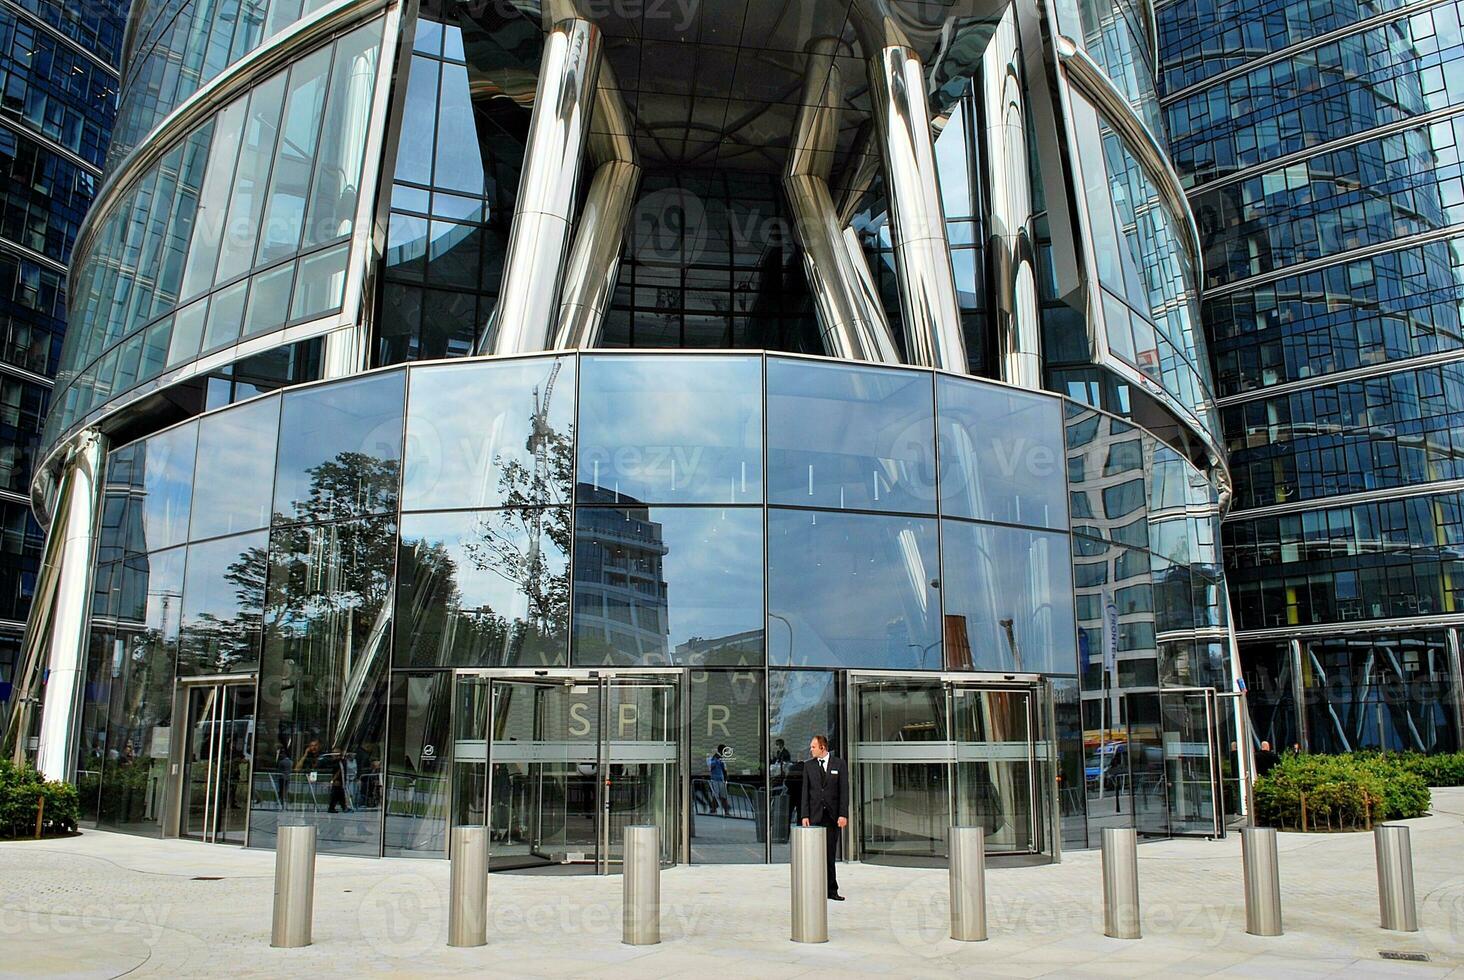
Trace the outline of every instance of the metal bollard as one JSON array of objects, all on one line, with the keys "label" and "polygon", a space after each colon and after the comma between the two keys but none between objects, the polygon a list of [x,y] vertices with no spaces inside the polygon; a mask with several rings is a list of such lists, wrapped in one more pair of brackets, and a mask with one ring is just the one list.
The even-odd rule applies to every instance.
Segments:
[{"label": "metal bollard", "polygon": [[950,891],[951,939],[972,942],[987,940],[985,878],[984,827],[952,826],[950,837],[949,887]]},{"label": "metal bollard", "polygon": [[1277,831],[1272,828],[1247,827],[1241,831],[1247,934],[1259,936],[1278,936],[1283,935],[1277,845]]},{"label": "metal bollard", "polygon": [[1409,827],[1401,825],[1383,824],[1374,828],[1377,873],[1379,892],[1381,929],[1410,932],[1418,931],[1417,913]]},{"label": "metal bollard", "polygon": [[793,942],[820,943],[828,941],[827,918],[827,899],[826,829],[822,827],[799,827],[791,828],[791,938]]},{"label": "metal bollard", "polygon": [[660,943],[659,890],[660,858],[659,833],[657,826],[636,825],[625,827],[623,875],[623,918],[622,943],[630,945],[651,945]]},{"label": "metal bollard", "polygon": [[308,946],[312,943],[313,895],[316,846],[316,829],[312,826],[286,826],[279,828],[277,841],[271,940],[271,947],[292,948]]},{"label": "metal bollard", "polygon": [[455,947],[476,947],[487,943],[487,908],[489,853],[488,829],[483,825],[454,826],[450,843],[450,903],[447,945]]},{"label": "metal bollard", "polygon": [[1102,862],[1105,935],[1112,938],[1125,939],[1141,939],[1137,863],[1137,834],[1133,828],[1104,828],[1102,832]]}]

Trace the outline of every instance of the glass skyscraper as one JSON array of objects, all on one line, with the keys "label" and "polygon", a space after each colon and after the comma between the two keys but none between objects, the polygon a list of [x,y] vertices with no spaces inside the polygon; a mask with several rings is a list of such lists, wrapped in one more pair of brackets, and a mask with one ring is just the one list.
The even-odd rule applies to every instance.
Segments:
[{"label": "glass skyscraper", "polygon": [[1328,752],[1377,747],[1426,751],[1458,749],[1461,737],[1460,626],[1464,621],[1460,477],[1464,475],[1464,238],[1464,177],[1460,157],[1464,128],[1464,4],[1385,0],[1284,3],[1175,0],[1157,5],[1163,104],[1174,162],[1186,184],[1204,248],[1203,313],[1215,366],[1215,388],[1236,489],[1222,535],[1241,657],[1258,734],[1278,745]]},{"label": "glass skyscraper", "polygon": [[59,362],[66,319],[67,276],[75,238],[102,178],[105,154],[115,115],[126,4],[118,0],[0,0],[0,704],[9,707],[26,618],[40,563],[43,533],[31,513],[31,485],[42,426]]},{"label": "glass skyscraper", "polygon": [[1052,861],[1119,825],[1153,836],[1222,834],[1246,817],[1250,750],[1218,544],[1232,488],[1199,306],[1199,234],[1165,147],[1152,12],[1144,3],[733,2],[701,5],[279,0],[229,8],[198,0],[142,0],[135,9],[108,173],[78,237],[69,330],[33,493],[50,529],[7,748],[80,785],[88,819],[106,828],[270,847],[281,824],[312,823],[325,851],[442,858],[453,825],[488,824],[495,866],[616,867],[626,823],[657,823],[668,863],[785,861],[810,735],[827,734],[850,765],[855,798],[845,853],[860,860],[942,862],[951,822],[982,824],[992,853]]}]

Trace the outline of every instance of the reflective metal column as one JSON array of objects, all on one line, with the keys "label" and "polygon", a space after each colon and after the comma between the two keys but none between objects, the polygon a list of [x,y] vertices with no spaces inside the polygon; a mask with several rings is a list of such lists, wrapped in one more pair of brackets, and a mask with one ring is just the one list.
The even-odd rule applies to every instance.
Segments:
[{"label": "reflective metal column", "polygon": [[987,940],[985,877],[984,827],[951,827],[949,877],[951,926],[951,939],[963,941],[982,941]]},{"label": "reflective metal column", "polygon": [[316,828],[312,826],[285,826],[279,828],[276,850],[271,946],[289,948],[308,946],[312,941],[313,899],[316,847]]},{"label": "reflective metal column", "polygon": [[820,943],[828,941],[827,920],[828,888],[825,838],[828,830],[823,827],[797,826],[791,830],[791,938],[793,942]]},{"label": "reflective metal column", "polygon": [[1374,828],[1381,928],[1387,930],[1413,932],[1418,931],[1417,913],[1409,828],[1403,825],[1383,824]]},{"label": "reflective metal column", "polygon": [[875,135],[882,154],[908,358],[911,363],[962,372],[968,367],[936,169],[923,64],[883,0],[858,0],[851,11],[866,59]]},{"label": "reflective metal column", "polygon": [[1247,933],[1259,936],[1282,936],[1281,899],[1277,850],[1277,831],[1272,828],[1242,828],[1242,853]]},{"label": "reflective metal column", "polygon": [[450,861],[449,918],[448,945],[456,947],[473,947],[486,945],[487,940],[487,890],[489,863],[488,827],[481,825],[465,825],[452,828]]},{"label": "reflective metal column", "polygon": [[89,600],[92,588],[91,556],[98,523],[105,440],[93,429],[76,436],[62,466],[54,508],[23,644],[13,706],[6,734],[6,757],[23,762],[37,701],[41,709],[36,767],[49,779],[70,780],[75,764],[75,728],[87,647]]},{"label": "reflective metal column", "polygon": [[810,42],[800,109],[783,186],[790,206],[827,353],[842,358],[898,363],[897,349],[861,248],[848,246],[827,182],[837,144],[839,111],[843,88],[840,67],[835,57],[840,41],[826,36]]},{"label": "reflective metal column", "polygon": [[1111,938],[1128,939],[1141,939],[1137,866],[1137,836],[1134,828],[1103,828],[1101,849],[1103,886],[1105,934]]},{"label": "reflective metal column", "polygon": [[506,249],[499,301],[478,353],[508,354],[546,350],[551,339],[559,312],[559,289],[570,239],[571,221],[594,100],[602,43],[600,31],[588,20],[574,18],[557,21],[546,35],[513,221]]},{"label": "reflective metal column", "polygon": [[659,899],[660,850],[659,831],[655,825],[634,825],[625,827],[624,836],[622,943],[633,945],[652,945],[660,942]]}]

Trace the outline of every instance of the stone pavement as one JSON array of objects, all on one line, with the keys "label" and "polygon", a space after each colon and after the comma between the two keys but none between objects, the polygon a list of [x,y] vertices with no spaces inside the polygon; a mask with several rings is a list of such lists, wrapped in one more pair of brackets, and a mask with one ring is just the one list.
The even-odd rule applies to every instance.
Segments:
[{"label": "stone pavement", "polygon": [[[1464,978],[1464,789],[1436,790],[1434,815],[1411,821],[1421,928],[1415,935],[1380,931],[1371,834],[1280,835],[1285,937],[1262,938],[1245,935],[1238,835],[1219,842],[1188,840],[1142,844],[1139,854],[1144,938],[1133,942],[1103,937],[1098,852],[1068,852],[1060,865],[988,870],[989,942],[963,945],[947,937],[945,872],[847,864],[839,870],[848,902],[830,905],[830,943],[813,946],[788,941],[789,878],[787,866],[706,866],[669,869],[662,874],[663,943],[650,948],[620,945],[620,878],[496,875],[490,880],[490,942],[481,949],[446,948],[447,862],[319,857],[313,947],[293,951],[269,948],[273,853],[94,832],[64,841],[0,843],[0,975],[163,976],[435,975],[480,972],[516,976],[775,978],[822,975],[949,976],[957,973],[1008,976],[1374,975]],[[1426,953],[1428,962],[1382,960],[1383,950]]]}]

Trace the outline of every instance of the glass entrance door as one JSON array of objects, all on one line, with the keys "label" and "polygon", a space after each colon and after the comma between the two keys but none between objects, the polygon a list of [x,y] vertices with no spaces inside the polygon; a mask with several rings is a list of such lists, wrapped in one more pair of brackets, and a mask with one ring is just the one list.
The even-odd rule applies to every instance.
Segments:
[{"label": "glass entrance door", "polygon": [[851,759],[855,773],[854,799],[858,855],[896,862],[931,863],[947,857],[950,825],[983,826],[989,854],[1033,854],[1046,850],[1047,767],[1052,758],[1041,723],[1039,688],[984,685],[961,679],[879,677],[853,680],[856,727]]},{"label": "glass entrance door", "polygon": [[494,870],[557,867],[604,873],[615,870],[622,859],[625,826],[650,823],[660,827],[664,862],[675,863],[681,843],[680,676],[561,672],[554,675],[460,674],[455,697],[453,777],[454,819],[458,824],[487,823],[490,835],[490,867]]},{"label": "glass entrance door", "polygon": [[250,802],[255,706],[255,690],[252,680],[214,683],[190,684],[183,688],[187,721],[183,759],[180,835],[209,842],[244,844]]},{"label": "glass entrance door", "polygon": [[1170,830],[1174,835],[1220,837],[1224,828],[1216,723],[1217,716],[1215,691],[1207,688],[1161,693],[1161,714],[1163,725],[1163,755],[1167,774]]}]

